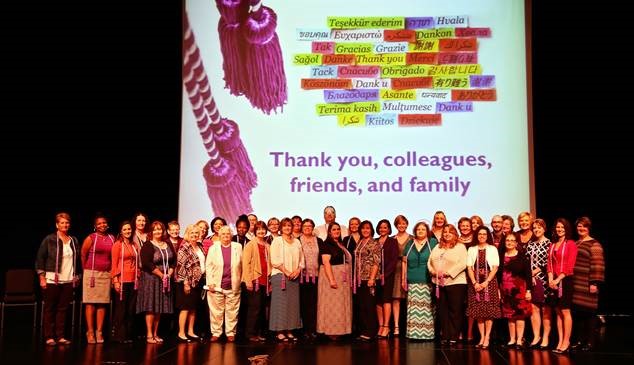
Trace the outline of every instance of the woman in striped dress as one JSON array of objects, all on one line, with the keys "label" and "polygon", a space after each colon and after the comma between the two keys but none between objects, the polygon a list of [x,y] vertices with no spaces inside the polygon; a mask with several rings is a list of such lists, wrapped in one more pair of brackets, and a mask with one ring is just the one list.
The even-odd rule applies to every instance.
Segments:
[{"label": "woman in striped dress", "polygon": [[300,278],[300,300],[302,321],[305,338],[314,340],[317,336],[317,316],[318,294],[319,256],[320,247],[324,244],[320,237],[315,236],[313,230],[315,225],[313,219],[307,218],[302,221],[302,234],[299,239],[301,243],[302,251],[305,261],[305,267]]},{"label": "woman in striped dress", "polygon": [[269,329],[278,332],[276,337],[278,341],[296,340],[291,331],[302,327],[300,315],[299,286],[299,276],[305,265],[300,243],[298,239],[292,237],[292,220],[284,217],[280,223],[282,235],[274,238],[271,244],[271,264],[273,268],[271,274],[271,282],[272,290]]},{"label": "woman in striped dress", "polygon": [[434,340],[434,320],[432,303],[430,278],[427,265],[432,249],[438,244],[426,222],[418,222],[413,228],[414,238],[405,245],[402,266],[402,275],[401,279],[402,287],[407,293],[407,327],[406,337],[411,339],[420,340]]},{"label": "woman in striped dress", "polygon": [[577,342],[574,347],[574,349],[585,351],[592,349],[592,335],[595,331],[596,323],[596,314],[598,307],[599,285],[604,282],[605,264],[602,245],[597,240],[590,236],[591,220],[587,217],[582,217],[576,220],[576,227],[579,239],[576,244],[577,246],[577,255],[575,263],[573,281],[573,310],[577,324],[576,328]]}]

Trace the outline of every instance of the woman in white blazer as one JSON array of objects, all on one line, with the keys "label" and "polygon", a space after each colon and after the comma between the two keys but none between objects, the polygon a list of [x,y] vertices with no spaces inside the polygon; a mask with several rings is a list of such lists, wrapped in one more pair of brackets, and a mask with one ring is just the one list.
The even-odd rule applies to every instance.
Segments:
[{"label": "woman in white blazer", "polygon": [[240,304],[241,278],[241,267],[242,247],[239,243],[231,241],[232,233],[229,226],[223,226],[218,233],[221,240],[210,247],[206,258],[206,280],[208,288],[207,298],[210,310],[211,321],[210,326],[212,336],[211,341],[216,343],[223,331],[223,322],[225,326],[225,334],[229,342],[235,341],[236,329]]}]

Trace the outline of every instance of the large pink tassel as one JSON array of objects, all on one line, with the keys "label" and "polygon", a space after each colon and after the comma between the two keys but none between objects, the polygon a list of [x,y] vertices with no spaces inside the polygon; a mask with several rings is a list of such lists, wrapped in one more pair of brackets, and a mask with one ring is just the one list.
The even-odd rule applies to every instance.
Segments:
[{"label": "large pink tassel", "polygon": [[240,137],[239,129],[237,123],[229,119],[221,118],[223,126],[223,130],[215,135],[222,152],[224,156],[230,160],[236,168],[240,177],[250,189],[257,187],[257,176],[247,151]]},{"label": "large pink tassel", "polygon": [[229,161],[222,157],[215,143],[210,121],[203,104],[198,85],[195,79],[189,63],[185,61],[183,66],[183,81],[195,115],[200,133],[210,159],[203,169],[203,175],[207,184],[208,195],[211,201],[214,214],[230,219],[234,219],[244,212],[253,210],[251,206],[250,197],[251,190],[238,175],[235,167]]},{"label": "large pink tassel", "polygon": [[234,95],[241,95],[245,93],[246,84],[248,81],[244,66],[244,62],[243,41],[240,29],[240,23],[244,21],[248,15],[249,5],[249,0],[216,0],[217,7],[221,16],[218,25],[218,30],[221,49],[223,56],[223,64],[225,87]]},{"label": "large pink tassel", "polygon": [[214,133],[216,142],[221,153],[224,157],[230,160],[232,164],[236,169],[240,177],[250,189],[257,187],[257,177],[246,149],[240,137],[239,129],[237,123],[225,118],[221,118],[218,109],[211,93],[211,89],[193,33],[188,23],[187,17],[183,18],[185,30],[184,33],[184,58],[187,66],[193,70],[194,78],[198,85],[198,93],[200,93],[204,107],[211,120],[211,129],[205,133]]},{"label": "large pink tassel", "polygon": [[287,83],[284,69],[283,58],[278,36],[276,35],[277,16],[273,10],[262,5],[262,0],[251,0],[252,6],[251,12],[242,25],[243,34],[248,43],[245,47],[245,67],[249,80],[245,93],[253,106],[260,109],[268,115],[273,111],[277,112],[278,107],[282,109],[287,100]]}]

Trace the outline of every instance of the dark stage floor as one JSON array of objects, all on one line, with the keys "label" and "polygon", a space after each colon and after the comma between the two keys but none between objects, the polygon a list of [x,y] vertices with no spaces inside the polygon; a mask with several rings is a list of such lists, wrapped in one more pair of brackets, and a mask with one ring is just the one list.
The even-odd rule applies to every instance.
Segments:
[{"label": "dark stage floor", "polygon": [[632,325],[634,321],[629,317],[609,317],[600,332],[600,341],[593,351],[558,355],[549,351],[508,349],[492,345],[488,350],[480,350],[468,345],[442,346],[436,342],[414,342],[403,339],[381,340],[369,343],[360,343],[351,341],[280,344],[273,341],[254,345],[246,343],[206,343],[178,344],[173,333],[163,345],[147,345],[140,340],[130,345],[107,343],[100,345],[87,345],[83,338],[78,338],[76,329],[72,345],[64,347],[59,346],[50,348],[43,345],[39,330],[32,331],[32,317],[16,315],[7,316],[0,344],[0,364],[63,364],[67,365],[84,364],[175,364],[180,365],[199,364],[250,364],[249,357],[259,354],[269,354],[271,364],[329,365],[345,364],[380,365],[415,364],[440,364],[444,365],[463,364],[494,365],[555,364],[559,365],[584,364],[634,364]]}]

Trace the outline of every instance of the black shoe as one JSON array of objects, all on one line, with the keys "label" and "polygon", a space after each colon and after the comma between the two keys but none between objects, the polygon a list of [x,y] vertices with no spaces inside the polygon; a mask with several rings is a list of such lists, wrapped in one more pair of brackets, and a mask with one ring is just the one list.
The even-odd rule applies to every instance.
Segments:
[{"label": "black shoe", "polygon": [[177,341],[180,343],[192,343],[192,340],[191,339],[186,337],[187,338],[182,338],[179,336],[177,336]]},{"label": "black shoe", "polygon": [[562,350],[556,349],[555,348],[552,352],[556,354],[566,354],[570,353],[570,347],[571,349],[570,345],[568,348]]},{"label": "black shoe", "polygon": [[575,346],[570,346],[571,351],[578,352],[584,352],[591,351],[592,349],[592,345],[588,343],[584,344],[575,344]]},{"label": "black shoe", "polygon": [[580,349],[580,351],[586,352],[587,351],[591,351],[593,347],[589,342],[588,344],[587,344]]},{"label": "black shoe", "polygon": [[580,341],[578,341],[570,346],[570,349],[574,351],[576,351],[582,348],[585,345]]},{"label": "black shoe", "polygon": [[194,336],[186,335],[186,337],[192,341],[198,342],[202,342],[203,341],[202,337],[198,336]]}]

